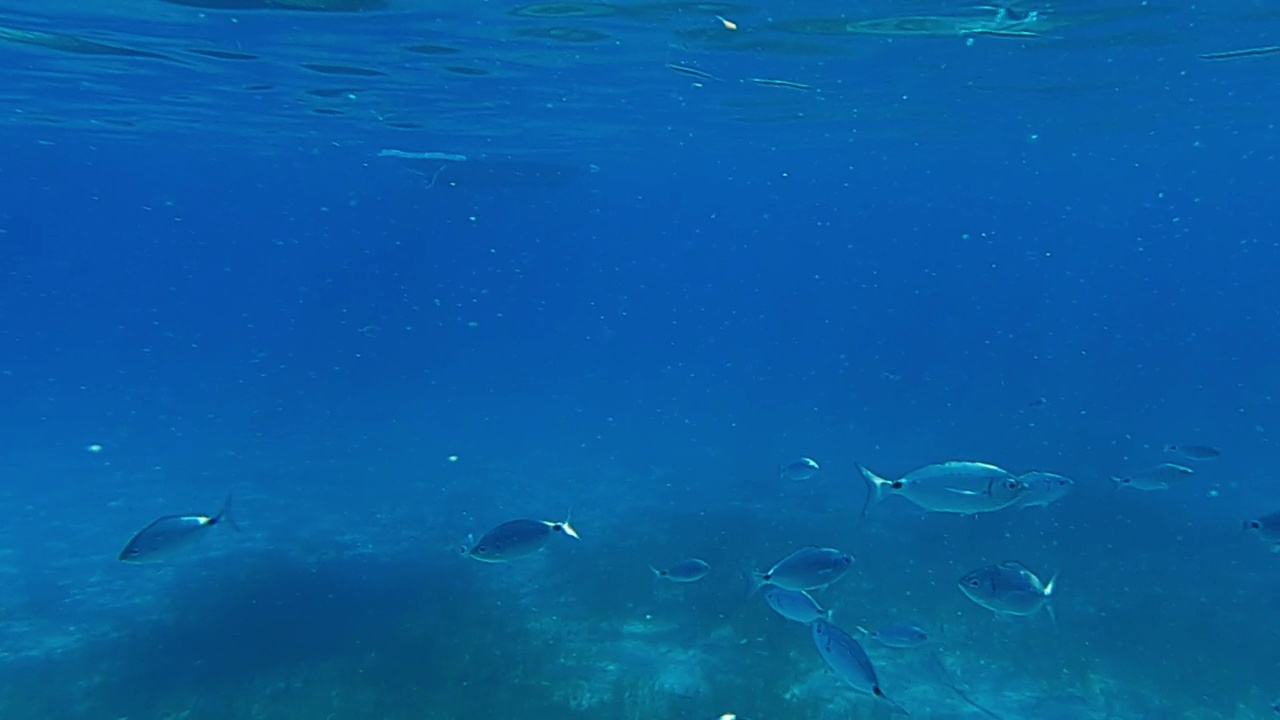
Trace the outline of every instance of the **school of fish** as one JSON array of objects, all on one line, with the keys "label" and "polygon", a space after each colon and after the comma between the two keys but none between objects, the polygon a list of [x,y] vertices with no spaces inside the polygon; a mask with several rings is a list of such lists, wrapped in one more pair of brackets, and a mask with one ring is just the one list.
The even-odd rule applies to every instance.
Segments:
[{"label": "school of fish", "polygon": [[[904,621],[869,630],[856,626],[856,637],[833,622],[833,612],[813,596],[848,575],[855,563],[853,556],[837,548],[802,545],[767,568],[750,573],[750,596],[761,595],[766,606],[783,619],[809,628],[818,655],[843,684],[893,714],[910,714],[883,690],[875,667],[862,642],[869,641],[894,650],[909,650],[929,643],[928,631]],[[1075,483],[1063,475],[1036,470],[1016,474],[993,464],[970,461],[948,461],[922,466],[896,478],[883,477],[860,465],[855,466],[867,489],[861,515],[895,495],[925,511],[973,516],[1018,508],[1047,507],[1070,495]],[[1046,579],[1015,559],[1005,559],[971,570],[954,581],[960,595],[1000,617],[1027,618],[1043,613],[1055,622],[1052,600],[1057,584],[1056,574]],[[126,543],[118,558],[128,563],[150,563],[173,559],[223,525],[239,531],[230,514],[230,496],[216,514],[163,515],[149,523]],[[556,536],[581,539],[568,517],[559,521],[519,518],[499,524],[478,536],[469,535],[460,550],[463,555],[482,563],[510,563],[542,552]],[[1112,477],[1115,487],[1141,491],[1167,490],[1187,481],[1197,471],[1187,463],[1211,462],[1222,454],[1214,446],[1169,444],[1162,449],[1182,462],[1162,462]],[[657,580],[678,584],[697,583],[714,573],[711,564],[691,556],[650,570]],[[1241,526],[1280,553],[1280,511],[1244,520]],[[823,472],[817,460],[805,457],[780,465],[779,478],[785,482],[808,482]],[[964,700],[991,717],[997,716],[952,687]],[[740,718],[727,712],[721,718]],[[1273,709],[1280,712],[1280,700]]]}]

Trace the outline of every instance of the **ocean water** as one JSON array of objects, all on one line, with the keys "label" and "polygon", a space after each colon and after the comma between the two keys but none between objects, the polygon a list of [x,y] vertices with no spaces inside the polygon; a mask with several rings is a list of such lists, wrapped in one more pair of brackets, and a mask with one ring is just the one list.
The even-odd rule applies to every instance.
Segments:
[{"label": "ocean water", "polygon": [[[1217,720],[1271,717],[1280,688],[1280,557],[1241,523],[1280,510],[1280,213],[1276,185],[1280,13],[1268,3],[1084,0],[980,9],[958,1],[503,3],[492,0],[1,0],[0,5],[0,508],[0,717],[57,720],[490,720],[494,718],[844,720],[894,716],[828,670],[804,627],[774,615],[746,580],[802,545],[834,546],[856,557],[850,574],[814,595],[845,630],[912,621],[931,635],[925,647],[898,651],[866,644],[885,693],[917,718],[945,720]],[[947,459],[1066,474],[1075,491],[1051,506],[954,517],[890,497],[866,513],[858,463],[890,478]],[[962,574],[1008,560],[1055,580],[1050,614],[998,619],[957,589]],[[234,518],[163,564],[120,563],[123,544],[158,516],[215,513],[229,494]],[[555,535],[537,555],[500,565],[464,556],[465,539],[515,518],[572,522],[581,540]],[[1118,490],[1111,479],[1171,460],[1196,472],[1166,491]],[[649,571],[690,556],[711,564],[706,579],[678,586]],[[1166,443],[1213,445],[1222,457],[1194,462],[1163,451]],[[778,468],[802,456],[821,463],[817,477],[786,482]]]}]

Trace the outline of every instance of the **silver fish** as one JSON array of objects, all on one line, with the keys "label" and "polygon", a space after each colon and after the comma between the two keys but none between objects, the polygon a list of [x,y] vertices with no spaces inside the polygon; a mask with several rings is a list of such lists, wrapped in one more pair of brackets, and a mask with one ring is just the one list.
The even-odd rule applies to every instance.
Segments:
[{"label": "silver fish", "polygon": [[822,609],[820,605],[807,593],[778,587],[772,587],[765,592],[765,599],[768,605],[777,613],[785,619],[806,624],[822,619],[830,620],[830,611]]},{"label": "silver fish", "polygon": [[1113,476],[1112,480],[1116,483],[1117,488],[1128,487],[1140,490],[1158,490],[1167,489],[1172,484],[1178,481],[1189,477],[1195,472],[1192,468],[1173,463],[1161,463],[1161,464],[1145,469],[1128,476]]},{"label": "silver fish", "polygon": [[662,569],[650,567],[655,576],[677,583],[691,583],[703,579],[710,571],[709,563],[696,558],[690,558],[677,562]]},{"label": "silver fish", "polygon": [[811,624],[811,631],[814,642],[823,659],[834,672],[857,692],[875,697],[899,712],[907,714],[905,710],[886,696],[881,688],[874,666],[863,648],[853,637],[824,619],[819,619]]},{"label": "silver fish", "polygon": [[229,495],[219,512],[213,516],[199,515],[171,515],[158,518],[131,538],[118,556],[120,561],[139,563],[156,562],[171,558],[207,535],[209,530],[224,523],[238,530],[229,514],[231,499]]},{"label": "silver fish", "polygon": [[566,518],[564,522],[556,522],[526,519],[520,519],[506,522],[488,531],[477,540],[468,539],[469,548],[465,549],[466,554],[479,561],[490,563],[504,563],[529,556],[541,550],[546,545],[553,534],[561,533],[579,540],[579,535]]},{"label": "silver fish", "polygon": [[802,482],[810,480],[817,475],[820,470],[819,464],[813,459],[806,457],[802,457],[781,467],[779,473],[781,480],[788,482]]},{"label": "silver fish", "polygon": [[900,479],[891,480],[878,476],[859,464],[858,468],[867,486],[868,493],[862,514],[866,515],[867,511],[887,495],[899,495],[926,510],[968,515],[999,510],[1015,503],[1028,489],[1025,483],[1004,469],[985,463],[962,461],[951,461],[926,466],[912,471]]},{"label": "silver fish", "polygon": [[1188,444],[1169,444],[1164,446],[1164,452],[1176,454],[1188,459],[1199,461],[1207,461],[1219,458],[1221,456],[1221,452],[1218,448],[1206,445]]},{"label": "silver fish", "polygon": [[912,624],[893,624],[869,631],[862,628],[857,629],[866,637],[873,640],[886,647],[898,649],[904,649],[917,647],[926,643],[929,639],[928,634],[922,629]]},{"label": "silver fish", "polygon": [[1020,507],[1045,507],[1063,498],[1073,490],[1075,484],[1071,479],[1061,475],[1046,472],[1032,471],[1019,476],[1019,480],[1026,484],[1028,488],[1013,505]]},{"label": "silver fish", "polygon": [[1015,561],[1008,561],[977,569],[961,577],[958,582],[959,589],[975,603],[1000,615],[1031,616],[1043,609],[1053,618],[1052,607],[1049,602],[1056,580],[1056,575],[1047,583],[1042,582],[1038,577],[1023,565]]},{"label": "silver fish", "polygon": [[1246,531],[1257,533],[1262,541],[1271,545],[1272,552],[1280,553],[1280,511],[1244,522],[1243,526]]},{"label": "silver fish", "polygon": [[840,579],[850,568],[853,562],[852,556],[835,549],[812,546],[808,546],[795,551],[777,563],[766,572],[756,574],[753,592],[761,586],[766,584],[791,590],[802,591],[823,588]]}]

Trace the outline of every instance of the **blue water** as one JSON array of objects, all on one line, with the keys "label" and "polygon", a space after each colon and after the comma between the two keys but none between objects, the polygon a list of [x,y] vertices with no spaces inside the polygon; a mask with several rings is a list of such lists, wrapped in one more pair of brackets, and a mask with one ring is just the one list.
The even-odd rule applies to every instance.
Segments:
[{"label": "blue water", "polygon": [[[803,627],[776,617],[742,577],[809,543],[853,553],[854,571],[816,596],[842,628],[917,622],[933,638],[924,649],[869,649],[886,692],[918,718],[1266,718],[1280,689],[1280,558],[1240,523],[1279,510],[1280,217],[1275,194],[1279,54],[1204,60],[1199,55],[1280,43],[1280,13],[1244,0],[1214,4],[1071,2],[1043,6],[1028,35],[991,35],[993,12],[947,2],[680,4],[369,3],[308,0],[221,2],[0,2],[0,429],[0,717],[66,719],[468,720],[472,718],[883,718],[889,711],[829,673]],[[855,462],[890,477],[952,458],[1067,474],[1076,490],[1054,506],[962,517],[928,514],[895,497],[860,518],[865,492]],[[1053,613],[1001,621],[956,589],[961,574],[1010,559],[1057,579]],[[115,559],[129,537],[161,514],[214,513],[229,493],[240,532],[221,527],[164,565],[136,566]],[[514,518],[571,518],[582,541],[556,536],[538,555],[505,566],[462,556],[463,539]],[[1110,479],[1170,459],[1165,443],[1213,444],[1223,455],[1167,491],[1116,491]],[[656,580],[648,568],[694,555],[712,564],[707,579],[685,586]],[[781,482],[778,467],[804,455],[823,465],[811,481]],[[925,15],[873,34],[867,21]]]}]

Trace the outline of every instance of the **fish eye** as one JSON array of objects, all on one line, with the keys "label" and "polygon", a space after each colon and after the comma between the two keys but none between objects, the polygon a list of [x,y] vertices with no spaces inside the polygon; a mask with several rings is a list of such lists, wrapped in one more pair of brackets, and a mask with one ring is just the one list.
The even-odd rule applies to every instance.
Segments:
[{"label": "fish eye", "polygon": [[981,581],[977,578],[973,578],[967,581],[968,585],[975,588],[979,587],[981,585]]},{"label": "fish eye", "polygon": [[487,552],[487,550],[486,546],[481,545],[476,548],[477,553],[483,553]]},{"label": "fish eye", "polygon": [[1254,521],[1250,521],[1249,526],[1253,529],[1261,529],[1261,523],[1255,519]]},{"label": "fish eye", "polygon": [[903,488],[903,484],[901,480],[890,483],[890,487],[895,490]]}]

